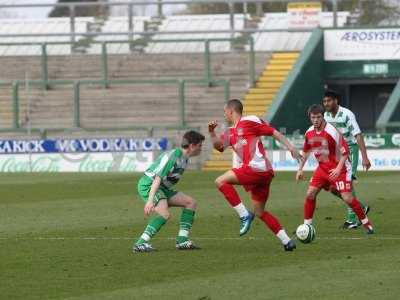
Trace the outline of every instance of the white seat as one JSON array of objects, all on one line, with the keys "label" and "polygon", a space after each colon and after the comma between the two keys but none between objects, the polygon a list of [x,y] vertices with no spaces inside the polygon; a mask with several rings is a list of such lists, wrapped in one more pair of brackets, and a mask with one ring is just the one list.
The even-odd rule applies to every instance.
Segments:
[{"label": "white seat", "polygon": [[[194,15],[172,16],[167,17],[159,27],[159,32],[172,31],[183,32],[185,31],[230,30],[230,16],[220,14],[218,15]],[[204,42],[180,42],[178,43],[151,43],[146,47],[145,51],[149,53],[173,53],[204,52]],[[231,33],[195,33],[193,34],[157,34],[152,38],[157,40],[174,39],[202,39],[225,38],[231,38]],[[213,52],[226,52],[230,51],[230,42],[212,42],[209,49]],[[235,29],[243,29],[245,16],[241,14],[242,15],[234,15],[234,21]],[[239,34],[235,34],[237,37]]]}]

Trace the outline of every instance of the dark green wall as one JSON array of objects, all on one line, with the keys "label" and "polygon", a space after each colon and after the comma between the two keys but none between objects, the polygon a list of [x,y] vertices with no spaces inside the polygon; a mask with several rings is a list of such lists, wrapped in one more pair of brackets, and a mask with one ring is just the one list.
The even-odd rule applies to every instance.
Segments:
[{"label": "dark green wall", "polygon": [[[297,130],[304,132],[310,125],[309,121],[306,115],[306,111],[310,104],[321,103],[325,84],[340,81],[342,85],[356,82],[361,83],[368,83],[373,79],[374,84],[396,83],[400,76],[400,60],[379,60],[357,61],[336,61],[332,62],[324,61],[324,52],[323,31],[319,29],[315,29],[307,43],[293,69],[276,96],[265,118],[270,123],[275,127],[279,129],[286,128],[286,133],[292,133]],[[363,69],[365,64],[388,64],[388,70],[387,74],[364,74]],[[400,108],[395,111],[393,118],[398,118]]]},{"label": "dark green wall", "polygon": [[[392,127],[387,124],[400,121],[400,91],[398,86],[394,91],[395,84],[399,80],[400,74],[400,61],[390,60],[370,60],[368,61],[337,61],[324,63],[324,70],[325,80],[330,83],[340,82],[340,85],[347,86],[347,92],[343,99],[348,106],[357,116],[358,121],[361,128],[364,132],[372,132],[385,129],[389,132],[398,131],[400,126]],[[374,64],[387,64],[388,69],[386,74],[364,74],[363,70],[365,64],[373,65]],[[385,95],[390,94],[390,97],[385,99]]]},{"label": "dark green wall", "polygon": [[308,107],[312,104],[321,102],[324,89],[323,63],[324,59],[323,54],[323,31],[317,28],[313,33],[290,74],[275,98],[265,119],[278,129],[286,128],[286,133],[292,133],[297,130],[304,132],[310,125],[306,112]]},{"label": "dark green wall", "polygon": [[[366,79],[374,78],[378,79],[391,78],[400,78],[400,60],[374,60],[372,61],[333,61],[335,62],[328,61],[324,63],[324,75],[325,79],[329,80],[334,79]],[[384,75],[367,75],[363,73],[363,68],[364,64],[388,64],[388,73]]]},{"label": "dark green wall", "polygon": [[394,111],[390,119],[390,122],[400,122],[400,105],[398,105]]}]

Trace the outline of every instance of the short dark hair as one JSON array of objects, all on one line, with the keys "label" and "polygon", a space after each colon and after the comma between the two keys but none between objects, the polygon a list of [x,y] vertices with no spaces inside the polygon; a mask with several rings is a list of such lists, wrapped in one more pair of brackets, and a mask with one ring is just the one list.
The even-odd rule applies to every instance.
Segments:
[{"label": "short dark hair", "polygon": [[307,111],[307,115],[310,116],[312,114],[319,114],[319,113],[323,115],[325,111],[322,105],[318,104],[314,104],[310,106]]},{"label": "short dark hair", "polygon": [[334,99],[337,99],[338,102],[340,99],[340,94],[335,91],[331,89],[326,89],[328,90],[325,90],[324,94],[324,98],[327,97]]},{"label": "short dark hair", "polygon": [[226,104],[227,107],[231,108],[236,112],[242,114],[243,110],[243,105],[240,100],[236,99],[230,99]]},{"label": "short dark hair", "polygon": [[191,143],[192,144],[197,145],[205,140],[205,136],[198,132],[193,130],[189,131],[187,131],[183,136],[182,141],[182,145],[181,143],[182,148],[187,149]]}]

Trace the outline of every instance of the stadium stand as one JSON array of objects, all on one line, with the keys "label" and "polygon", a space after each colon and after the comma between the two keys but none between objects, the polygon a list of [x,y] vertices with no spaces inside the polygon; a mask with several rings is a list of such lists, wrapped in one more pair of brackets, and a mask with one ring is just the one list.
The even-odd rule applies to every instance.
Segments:
[{"label": "stadium stand", "polygon": [[[71,29],[70,20],[69,18],[48,18],[46,19],[0,19],[0,34],[42,34],[65,33],[69,33]],[[41,51],[40,45],[26,45],[24,46],[0,45],[0,56],[17,56],[40,55]],[[70,37],[66,36],[41,36],[37,37],[18,37],[0,38],[1,43],[33,43],[56,42],[66,42],[70,41]],[[95,18],[89,17],[76,18],[75,25],[75,32],[83,34],[87,32],[88,23],[93,22]],[[49,55],[64,55],[71,54],[71,47],[68,45],[50,45],[47,50]],[[77,36],[77,41],[84,36]]]},{"label": "stadium stand", "polygon": [[[190,53],[188,54],[147,54],[113,55],[108,55],[108,70],[110,79],[175,79],[180,78],[184,79],[197,78],[202,78],[204,74],[204,54],[199,54]],[[49,80],[60,79],[102,79],[102,61],[100,56],[96,55],[74,54],[76,55],[58,56],[48,56],[48,63]],[[216,53],[210,55],[211,72],[214,77],[228,79],[232,81],[238,80],[243,82],[244,78],[248,79],[248,53],[242,52],[234,53]],[[8,71],[3,72],[0,79],[4,81],[17,80],[33,79],[37,80],[41,79],[42,70],[40,57],[35,56],[17,57],[19,58],[0,56],[1,68]],[[269,53],[260,53],[256,55],[256,66],[260,72],[265,64],[265,58],[269,57]]]},{"label": "stadium stand", "polygon": [[[158,88],[157,90],[160,94],[156,92],[151,95],[148,90],[154,90],[154,85],[146,87],[142,85],[139,87],[119,87],[106,89],[82,86],[81,91],[80,105],[81,111],[81,126],[94,128],[125,127],[136,125],[150,126],[153,125],[174,125],[178,119],[179,110],[177,96],[177,87]],[[31,88],[28,92],[23,85],[20,94],[20,127],[27,127],[29,120],[29,125],[33,128],[68,128],[73,126],[73,90],[69,87],[58,87],[54,90],[45,91],[41,89]]]},{"label": "stadium stand", "polygon": [[[211,72],[214,78],[223,78],[231,81],[231,98],[240,98],[245,100],[245,113],[262,116],[297,58],[296,54],[288,54],[286,58],[281,55],[274,54],[270,62],[271,51],[288,51],[301,50],[308,38],[307,33],[280,32],[280,33],[254,33],[256,56],[256,73],[260,76],[256,87],[249,89],[248,53],[239,51],[231,51],[231,42],[221,42],[211,43]],[[133,126],[165,126],[176,125],[179,120],[179,107],[177,85],[140,84],[112,85],[107,89],[93,84],[81,86],[80,97],[80,126],[88,128],[126,127]],[[129,44],[107,44],[108,79],[198,79],[204,77],[204,42],[158,43],[149,42],[143,53],[130,53]],[[28,90],[21,86],[19,118],[21,127],[44,128],[69,128],[73,126],[74,116],[73,105],[74,97],[72,87],[56,85],[49,90],[43,90],[37,86],[30,86]],[[102,78],[101,45],[89,43],[85,54],[72,54],[70,45],[48,47],[48,67],[50,80],[98,80]],[[199,84],[187,83],[185,91],[185,120],[187,125],[193,127],[201,126],[204,130],[209,119],[216,119],[223,123],[222,107],[225,99],[223,87],[208,87]],[[40,46],[0,46],[0,63],[5,71],[0,78],[3,81],[31,79],[38,80],[42,79],[42,71]],[[225,30],[230,29],[230,20],[228,15],[188,15],[166,17],[158,27],[159,32],[168,31]],[[69,32],[69,19],[55,19],[35,20],[35,25],[16,26],[15,30],[6,33],[39,33]],[[13,115],[10,86],[0,87],[0,101],[4,108],[1,114],[0,128],[11,128]],[[230,33],[168,34],[156,34],[151,38],[156,39],[231,38]],[[286,14],[266,14],[259,24],[259,28],[274,29],[287,29]],[[99,30],[105,32],[116,32],[127,31],[127,17],[106,19]],[[76,32],[82,32],[82,40],[89,24],[92,18],[76,18]],[[146,30],[146,23],[150,20],[145,17],[134,17],[134,30],[138,32]],[[126,39],[125,35],[116,35],[110,36],[95,35],[94,41],[108,41]],[[244,15],[235,15],[235,29],[244,29]],[[35,42],[55,41],[57,37],[36,37],[28,41]],[[339,26],[345,22],[345,14],[339,13]],[[18,38],[6,39],[2,38],[1,43],[19,41]],[[71,131],[71,135],[86,134],[83,132]],[[209,165],[211,170],[224,165]],[[68,41],[69,37],[59,37],[58,40]],[[231,156],[228,152],[226,161],[231,162]],[[18,20],[16,24],[22,24],[28,20]],[[56,26],[41,26],[45,24],[60,24]],[[211,145],[207,142],[205,149],[210,149]],[[1,32],[6,32],[4,27],[0,26]],[[133,39],[142,38],[134,34]],[[173,136],[174,132],[168,132],[167,135]],[[205,151],[204,158],[210,153]],[[221,164],[224,159],[218,158]]]},{"label": "stadium stand", "polygon": [[[2,71],[0,77],[1,81],[33,79],[38,79],[41,75],[41,64],[40,57],[27,55],[28,56],[10,56],[0,56],[0,62]],[[27,48],[28,52],[31,50]]]},{"label": "stadium stand", "polygon": [[[128,35],[117,34],[123,32],[129,32],[128,17],[111,17],[106,20],[104,24],[101,28],[101,32],[112,32],[116,34],[104,36],[100,35],[93,40],[100,42],[105,41],[111,41],[124,40],[128,39]],[[146,31],[146,23],[150,21],[151,17],[141,16],[134,16],[132,22],[134,32],[142,32]],[[130,53],[129,44],[125,43],[122,44],[117,43],[108,45],[107,52],[111,54],[126,54]],[[102,50],[100,44],[92,44],[86,53],[95,54],[100,54]],[[132,39],[136,40],[143,37],[142,36],[133,34]]]},{"label": "stadium stand", "polygon": [[[177,85],[162,85],[135,84],[131,85],[116,85],[107,90],[96,86],[81,86],[81,110],[82,126],[94,127],[99,126],[121,126],[150,124],[169,125],[176,123],[178,106]],[[203,60],[201,54],[193,54],[187,57],[176,54],[159,57],[155,55],[138,54],[127,56],[110,56],[110,79],[124,79],[199,78],[203,75]],[[31,106],[30,113],[31,126],[49,128],[71,126],[73,101],[72,88],[56,85],[46,92],[34,86],[30,87]],[[208,121],[208,117],[216,117],[221,116],[221,109],[224,100],[222,87],[212,87],[208,88],[201,85],[188,84],[186,89],[187,105],[187,120],[190,125],[196,126]],[[92,62],[97,60],[99,56],[81,55],[53,57],[49,62],[50,70],[49,79],[98,79],[101,75],[101,66]],[[232,81],[231,96],[241,97],[247,89],[248,75],[248,55],[244,53],[231,53],[224,55],[214,55],[212,62],[212,72],[215,77],[228,79]],[[24,70],[30,59],[38,59],[34,57],[24,59],[21,64],[18,58],[0,57],[1,65],[16,69],[9,74],[5,72],[2,80],[25,79]],[[40,79],[40,65],[29,74],[31,79]],[[26,90],[22,85],[20,89],[21,107],[28,95],[24,94]],[[267,55],[263,54],[257,56],[258,66],[263,66]],[[20,109],[20,120],[26,119],[27,110]],[[11,88],[3,90],[9,95]],[[155,106],[158,113],[154,114]]]},{"label": "stadium stand", "polygon": [[12,125],[12,102],[11,89],[9,86],[5,85],[0,85],[0,108],[1,106],[0,113],[0,128],[10,128]]},{"label": "stadium stand", "polygon": [[[86,128],[129,127],[136,126],[161,127],[176,125],[179,120],[179,107],[177,85],[137,84],[111,85],[107,90],[97,85],[82,85],[80,96],[80,125]],[[72,87],[57,85],[46,91],[37,86],[30,86],[29,90],[22,84],[20,88],[19,118],[21,128],[44,128],[70,128],[71,130],[47,133],[48,136],[77,137],[106,136],[106,131],[73,131],[73,106],[74,100]],[[153,54],[109,55],[109,71],[110,79],[122,79],[199,78],[203,76],[204,70],[203,54],[193,54],[188,55],[176,54]],[[216,119],[223,125],[224,90],[222,86],[212,87],[187,83],[185,91],[185,117],[186,125],[192,127],[201,127],[202,132],[206,132],[206,125],[209,120]],[[212,75],[216,78],[223,78],[231,81],[230,97],[242,98],[248,88],[248,53],[219,53],[211,55]],[[55,56],[49,57],[49,79],[99,79],[102,73],[99,55],[80,55]],[[40,79],[40,57],[32,57],[24,57],[22,61],[17,57],[0,57],[0,65],[15,70],[9,74],[5,72],[2,80],[25,79],[25,65],[31,65],[30,79]],[[11,85],[0,89],[0,102],[6,104],[2,114],[7,114],[2,119],[1,128],[9,128],[12,124],[12,116]],[[145,137],[150,135],[147,131],[123,131],[113,130],[109,135]],[[165,136],[175,141],[182,131],[176,130],[156,130],[151,136]],[[256,71],[259,75],[269,57],[269,53],[258,53],[256,57]],[[203,154],[196,161],[199,167],[209,155],[211,146],[207,141]],[[27,136],[26,132],[12,135],[23,138]],[[36,65],[30,63],[36,60]],[[4,132],[3,137],[8,135]]]},{"label": "stadium stand", "polygon": [[[0,34],[42,34],[69,33],[71,29],[70,18],[48,18],[46,19],[0,19]],[[222,15],[195,15],[167,16],[158,28],[158,32],[175,31],[230,30],[230,16]],[[267,32],[253,34],[256,51],[300,51],[304,46],[310,34],[302,32]],[[149,43],[144,51],[148,53],[198,53],[204,51],[204,42],[186,42],[184,43]],[[104,36],[99,35],[92,39],[99,42],[120,40],[129,38],[117,32],[128,32],[128,17],[111,17],[100,24],[99,32],[113,32],[117,34]],[[14,56],[41,55],[40,45],[28,45],[22,46],[0,45],[0,56]],[[266,13],[260,22],[257,29],[288,29],[286,13]],[[188,35],[184,34],[156,34],[151,37],[158,40],[179,39],[231,38],[231,33],[201,33]],[[59,42],[69,42],[70,38],[66,36],[44,36],[42,37],[18,37],[0,38],[1,43],[15,43],[19,42],[30,43]],[[86,33],[90,32],[90,25],[96,23],[95,17],[77,17],[75,21],[75,32],[83,34],[76,37],[77,42],[87,39]],[[147,30],[146,23],[151,22],[151,18],[143,16],[134,16],[133,21],[134,32],[143,32]],[[71,54],[71,47],[67,45],[50,45],[47,49],[48,55],[66,55]],[[130,54],[129,44],[111,44],[106,48],[109,54]],[[232,49],[230,42],[211,43],[210,48],[211,52],[228,52]],[[333,13],[323,11],[321,19],[321,27],[327,27],[333,25]],[[234,17],[235,28],[240,30],[244,28],[247,15],[239,14]],[[92,54],[101,54],[101,44],[91,44],[89,39],[86,52]],[[338,12],[338,27],[343,26],[346,22],[349,12]],[[134,34],[132,38],[136,40],[144,37]],[[238,37],[239,33],[233,36]]]},{"label": "stadium stand", "polygon": [[[182,16],[170,16],[165,19],[159,27],[159,31],[183,31],[230,30],[230,19],[229,15],[184,15]],[[194,42],[188,42],[186,43],[178,43],[174,44],[170,43],[150,43],[145,51],[149,53],[174,53],[197,52],[204,52],[204,43]],[[232,37],[230,33],[198,33],[194,34],[157,34],[153,36],[153,39],[196,39],[228,38]],[[212,43],[210,47],[212,52],[230,52],[230,42],[220,42],[218,43]],[[235,29],[241,30],[244,26],[244,20],[247,15],[235,15],[234,18]],[[241,34],[234,34],[235,38]]]}]

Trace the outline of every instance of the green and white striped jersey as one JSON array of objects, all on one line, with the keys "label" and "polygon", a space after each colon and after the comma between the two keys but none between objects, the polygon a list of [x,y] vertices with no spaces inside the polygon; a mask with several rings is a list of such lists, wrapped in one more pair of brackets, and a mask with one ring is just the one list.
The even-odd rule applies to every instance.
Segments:
[{"label": "green and white striped jersey", "polygon": [[349,146],[356,144],[356,140],[355,136],[361,133],[361,131],[357,122],[354,114],[349,109],[339,106],[338,112],[334,118],[331,112],[324,112],[324,117],[326,121],[336,127],[339,131],[344,137]]},{"label": "green and white striped jersey", "polygon": [[182,149],[177,148],[172,150],[162,153],[151,165],[145,172],[145,175],[153,181],[156,175],[157,176],[161,177],[161,186],[169,188],[177,183],[181,177],[188,163],[188,158],[183,155]]}]

